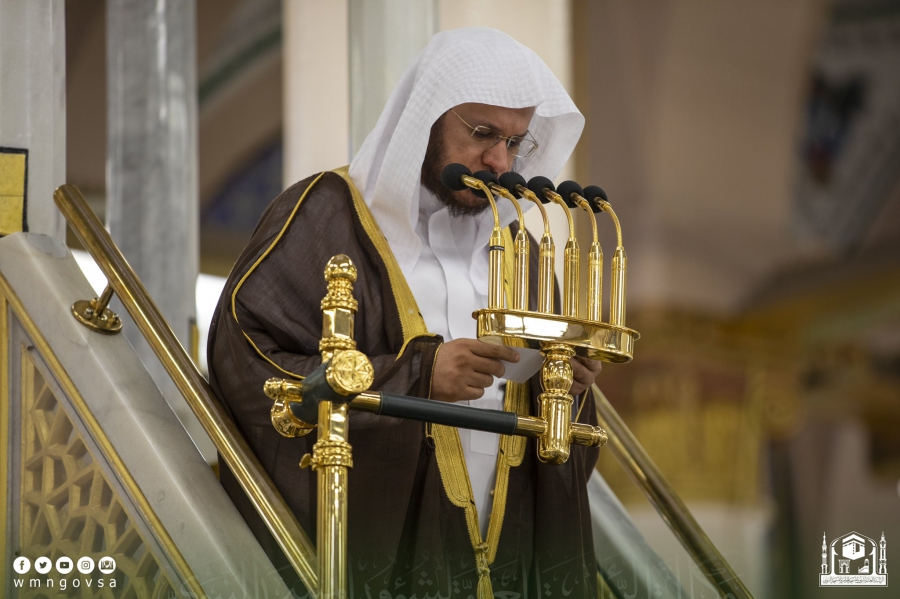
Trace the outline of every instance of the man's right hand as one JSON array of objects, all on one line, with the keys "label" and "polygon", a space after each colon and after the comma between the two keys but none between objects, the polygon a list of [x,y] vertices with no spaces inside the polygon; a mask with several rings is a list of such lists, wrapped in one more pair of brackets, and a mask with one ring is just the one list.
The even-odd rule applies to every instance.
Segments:
[{"label": "man's right hand", "polygon": [[482,397],[485,389],[493,384],[494,377],[502,377],[506,370],[501,361],[519,362],[519,354],[509,347],[490,344],[474,339],[461,338],[442,344],[438,352],[434,365],[431,392],[432,398],[449,402],[478,399]]}]

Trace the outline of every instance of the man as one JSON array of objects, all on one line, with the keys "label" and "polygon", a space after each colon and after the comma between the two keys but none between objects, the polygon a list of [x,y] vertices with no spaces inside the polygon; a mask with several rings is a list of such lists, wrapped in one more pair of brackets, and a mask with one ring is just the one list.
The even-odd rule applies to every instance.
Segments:
[{"label": "man", "polygon": [[[501,174],[515,167],[526,176],[555,176],[569,157],[583,127],[583,118],[559,83],[537,55],[504,34],[490,29],[464,29],[436,35],[403,77],[349,170],[318,174],[289,188],[270,205],[230,275],[211,327],[209,349],[210,381],[305,529],[315,541],[316,485],[311,471],[298,469],[300,458],[311,450],[315,435],[288,440],[275,433],[269,419],[270,401],[262,394],[263,381],[272,376],[301,378],[319,365],[320,302],[326,291],[322,269],[333,254],[348,254],[358,269],[356,344],[373,362],[376,378],[372,388],[443,401],[467,401],[476,406],[535,413],[539,384],[504,383],[504,364],[518,360],[513,350],[476,341],[472,310],[486,306],[488,241],[492,220],[486,201],[468,191],[452,193],[440,184],[440,172],[449,162]],[[585,485],[596,461],[597,450],[575,446],[566,465],[545,465],[538,462],[534,442],[353,412],[349,426],[355,459],[349,482],[350,589],[353,597],[431,596],[472,597],[498,593],[595,597],[596,574]],[[231,473],[223,465],[222,482],[273,559],[285,563]],[[599,371],[599,365],[573,360],[574,395],[585,391]],[[512,223],[515,209],[506,202],[500,204],[504,227]],[[594,422],[589,398],[581,421]]]}]

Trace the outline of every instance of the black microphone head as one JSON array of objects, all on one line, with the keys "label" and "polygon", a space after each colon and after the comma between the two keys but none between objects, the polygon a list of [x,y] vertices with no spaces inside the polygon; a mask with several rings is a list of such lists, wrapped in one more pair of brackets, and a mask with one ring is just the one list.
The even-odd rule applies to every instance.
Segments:
[{"label": "black microphone head", "polygon": [[472,175],[471,171],[463,164],[453,163],[448,165],[443,169],[441,179],[443,184],[452,191],[461,191],[468,188],[462,181],[462,177],[467,175],[470,176]]},{"label": "black microphone head", "polygon": [[521,174],[510,171],[503,174],[499,177],[499,184],[511,192],[516,198],[521,198],[521,194],[516,189],[517,184],[527,187],[527,182]]},{"label": "black microphone head", "polygon": [[494,174],[486,170],[475,172],[472,176],[480,180],[486,184],[495,183],[499,183],[498,177]]},{"label": "black microphone head", "polygon": [[527,186],[543,203],[548,203],[550,200],[545,197],[543,193],[544,189],[550,189],[551,191],[555,191],[555,187],[552,182],[552,181],[545,177],[541,176],[536,176],[529,180]]},{"label": "black microphone head", "polygon": [[560,184],[556,191],[562,197],[568,207],[574,209],[578,207],[570,196],[574,193],[583,197],[584,191],[580,185],[576,181],[567,180]]},{"label": "black microphone head", "polygon": [[609,201],[606,192],[602,188],[592,185],[585,188],[583,196],[591,203],[592,207],[595,205],[594,199],[600,198],[605,201]]},{"label": "black microphone head", "polygon": [[[498,177],[489,171],[483,170],[477,172],[472,175],[475,178],[480,180],[487,185],[491,183],[498,183]],[[485,196],[484,192],[479,189],[472,189],[473,193],[478,196],[484,198]]]}]

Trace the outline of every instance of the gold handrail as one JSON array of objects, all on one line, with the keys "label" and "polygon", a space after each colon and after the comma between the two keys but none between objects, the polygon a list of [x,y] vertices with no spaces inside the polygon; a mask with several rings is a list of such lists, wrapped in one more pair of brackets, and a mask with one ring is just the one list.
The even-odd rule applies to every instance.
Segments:
[{"label": "gold handrail", "polygon": [[267,526],[308,591],[315,596],[318,591],[316,553],[315,548],[230,417],[176,337],[137,276],[76,187],[68,184],[55,189],[54,200],[74,232],[108,279],[108,283],[116,293],[211,439]]},{"label": "gold handrail", "polygon": [[617,460],[654,507],[710,582],[715,585],[722,596],[732,596],[738,599],[753,599],[749,591],[693,517],[690,512],[641,445],[597,386],[592,386],[600,426],[608,431],[609,441],[608,446]]}]

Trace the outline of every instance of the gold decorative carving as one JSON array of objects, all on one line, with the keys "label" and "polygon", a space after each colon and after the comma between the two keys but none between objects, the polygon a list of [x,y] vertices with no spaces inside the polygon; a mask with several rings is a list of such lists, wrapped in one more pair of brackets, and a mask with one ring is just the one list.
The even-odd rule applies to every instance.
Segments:
[{"label": "gold decorative carving", "polygon": [[[89,445],[81,436],[33,361],[29,351],[22,350],[22,435],[20,541],[23,555],[31,558],[69,556],[74,559],[86,555],[97,561],[106,555],[116,559],[116,588],[108,596],[168,597],[176,588],[165,574],[158,560],[133,522],[124,504],[106,478]],[[22,590],[21,597],[43,596],[41,589]]]},{"label": "gold decorative carving", "polygon": [[352,453],[352,448],[349,443],[342,441],[336,441],[321,439],[313,445],[313,454],[309,464],[313,470],[326,466],[341,466],[347,468],[353,468]]},{"label": "gold decorative carving", "polygon": [[349,257],[342,253],[331,258],[326,266],[324,274],[328,285],[328,293],[321,303],[321,310],[336,309],[345,309],[355,312],[358,307],[358,303],[352,295],[353,285],[357,277],[357,271]]},{"label": "gold decorative carving", "polygon": [[361,393],[369,388],[374,380],[374,369],[367,356],[361,352],[354,350],[346,350],[336,354],[326,370],[326,379],[331,387],[335,392],[345,396]]},{"label": "gold decorative carving", "polygon": [[280,398],[275,401],[271,409],[270,415],[272,423],[277,432],[285,437],[291,438],[304,436],[315,430],[315,426],[306,423],[296,417],[291,410],[289,404],[289,400],[285,398]]}]

